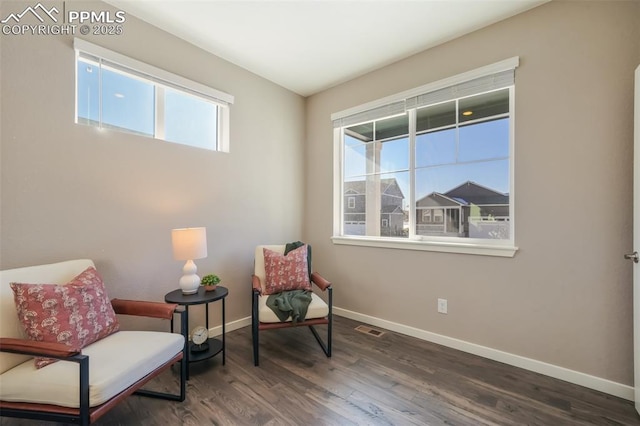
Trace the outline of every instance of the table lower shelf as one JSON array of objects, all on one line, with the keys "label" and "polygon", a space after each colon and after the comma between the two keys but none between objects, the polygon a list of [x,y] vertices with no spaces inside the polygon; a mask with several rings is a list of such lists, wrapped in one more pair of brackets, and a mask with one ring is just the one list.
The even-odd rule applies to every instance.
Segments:
[{"label": "table lower shelf", "polygon": [[189,362],[195,362],[204,360],[212,357],[223,351],[223,344],[219,339],[215,338],[209,338],[207,341],[208,345],[208,349],[201,351],[191,351],[192,347],[197,346],[193,342],[189,341]]}]

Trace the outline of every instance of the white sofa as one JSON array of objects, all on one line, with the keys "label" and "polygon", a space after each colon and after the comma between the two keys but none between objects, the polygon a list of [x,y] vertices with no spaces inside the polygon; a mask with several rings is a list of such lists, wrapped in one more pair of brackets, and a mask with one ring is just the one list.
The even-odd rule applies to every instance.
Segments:
[{"label": "white sofa", "polygon": [[[90,424],[131,393],[180,401],[185,399],[186,363],[179,360],[186,359],[184,311],[176,311],[176,305],[163,303],[131,301],[114,299],[112,303],[116,314],[138,315],[172,320],[174,314],[181,315],[182,334],[152,331],[118,331],[77,351],[64,344],[27,341],[17,314],[10,282],[41,284],[65,284],[94,263],[90,260],[82,259],[50,264],[0,271],[0,415],[5,416]],[[144,384],[163,371],[168,369],[176,362],[180,362],[180,390],[178,394],[166,394],[140,389]],[[42,355],[63,360],[36,370],[33,355]]]}]

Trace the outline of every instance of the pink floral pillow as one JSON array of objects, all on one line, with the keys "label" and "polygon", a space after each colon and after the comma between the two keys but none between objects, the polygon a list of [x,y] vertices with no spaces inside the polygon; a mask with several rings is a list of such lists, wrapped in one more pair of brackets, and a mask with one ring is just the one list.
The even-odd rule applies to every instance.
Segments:
[{"label": "pink floral pillow", "polygon": [[286,256],[265,248],[263,249],[266,275],[265,286],[265,294],[267,295],[295,289],[311,290],[311,284],[309,278],[307,254],[307,245],[302,246],[289,252]]},{"label": "pink floral pillow", "polygon": [[[90,267],[65,285],[11,283],[19,319],[28,337],[35,341],[64,343],[75,348],[80,349],[119,330],[117,318],[106,292],[103,281],[94,267]],[[58,360],[49,358],[35,357],[36,368],[41,368]]]}]

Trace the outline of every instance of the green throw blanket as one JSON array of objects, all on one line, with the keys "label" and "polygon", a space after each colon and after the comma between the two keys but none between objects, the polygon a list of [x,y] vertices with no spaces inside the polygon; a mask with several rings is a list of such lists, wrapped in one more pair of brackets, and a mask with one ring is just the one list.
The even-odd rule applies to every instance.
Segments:
[{"label": "green throw blanket", "polygon": [[266,303],[269,308],[272,309],[281,322],[286,321],[291,316],[293,323],[301,322],[304,321],[310,303],[312,299],[311,292],[307,290],[291,290],[269,295]]}]

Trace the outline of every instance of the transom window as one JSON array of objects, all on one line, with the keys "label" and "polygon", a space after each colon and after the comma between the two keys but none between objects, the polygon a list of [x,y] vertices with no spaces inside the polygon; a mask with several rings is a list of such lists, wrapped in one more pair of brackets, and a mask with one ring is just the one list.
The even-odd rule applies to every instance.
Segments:
[{"label": "transom window", "polygon": [[[388,241],[395,247],[450,251],[511,256],[515,253],[513,210],[513,110],[515,85],[514,72],[519,59],[512,59],[343,112],[333,115],[337,164],[335,172],[336,184],[342,194],[350,194],[348,209],[343,203],[345,196],[335,197],[334,222],[334,243],[389,246]],[[355,196],[362,200],[352,207],[350,199]]]},{"label": "transom window", "polygon": [[82,40],[77,39],[73,42],[76,50],[76,123],[127,132],[200,148],[221,151],[229,151],[229,108],[233,101],[233,96],[227,94]]}]

